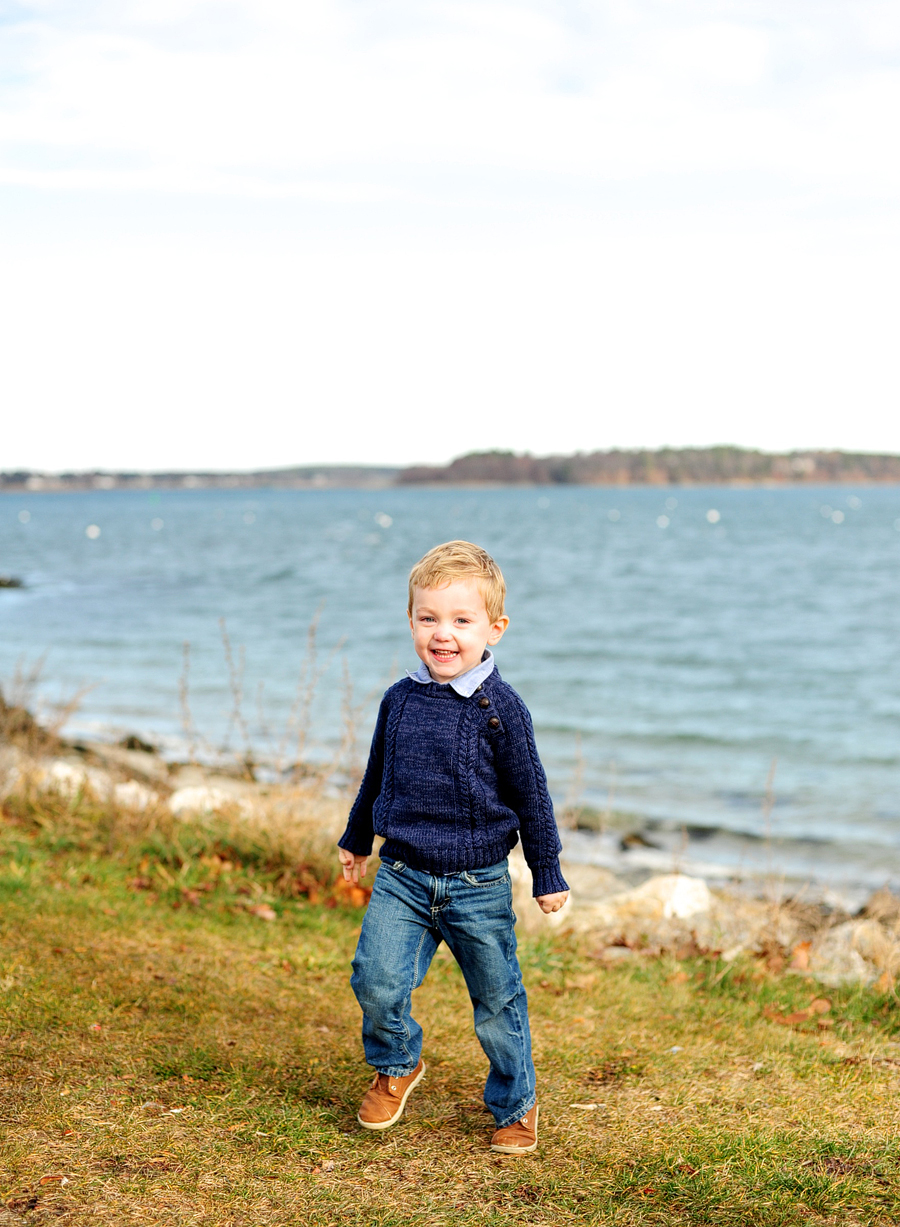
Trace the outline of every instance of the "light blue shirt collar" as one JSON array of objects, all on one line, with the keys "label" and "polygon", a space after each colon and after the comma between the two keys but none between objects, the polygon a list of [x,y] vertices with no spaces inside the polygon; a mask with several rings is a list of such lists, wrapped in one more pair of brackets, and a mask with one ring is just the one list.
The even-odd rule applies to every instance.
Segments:
[{"label": "light blue shirt collar", "polygon": [[[450,685],[460,696],[468,698],[472,696],[494,669],[494,658],[490,649],[485,649],[484,655],[480,663],[447,683],[434,683],[442,685]],[[407,676],[419,684],[428,684],[434,682],[423,660],[416,671],[407,670]]]}]

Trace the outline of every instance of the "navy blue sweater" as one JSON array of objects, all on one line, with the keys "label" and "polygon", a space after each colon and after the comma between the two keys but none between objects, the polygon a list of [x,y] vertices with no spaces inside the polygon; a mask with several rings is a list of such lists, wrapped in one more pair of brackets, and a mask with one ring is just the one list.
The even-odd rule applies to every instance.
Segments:
[{"label": "navy blue sweater", "polygon": [[374,834],[384,837],[380,858],[401,861],[414,868],[437,874],[485,867],[503,860],[521,835],[525,856],[533,875],[535,897],[567,890],[558,862],[561,847],[543,769],[537,752],[531,719],[523,700],[494,670],[470,698],[460,696],[450,685],[420,684],[407,677],[388,689],[380,706],[366,771],[339,846],[358,855],[371,854]]}]

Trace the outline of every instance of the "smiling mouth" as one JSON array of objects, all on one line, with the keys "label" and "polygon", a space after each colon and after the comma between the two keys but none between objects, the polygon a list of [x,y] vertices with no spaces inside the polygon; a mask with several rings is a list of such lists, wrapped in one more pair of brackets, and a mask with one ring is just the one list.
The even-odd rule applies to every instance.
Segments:
[{"label": "smiling mouth", "polygon": [[455,651],[436,649],[430,649],[432,655],[438,662],[449,662],[458,656],[458,651],[454,650]]}]

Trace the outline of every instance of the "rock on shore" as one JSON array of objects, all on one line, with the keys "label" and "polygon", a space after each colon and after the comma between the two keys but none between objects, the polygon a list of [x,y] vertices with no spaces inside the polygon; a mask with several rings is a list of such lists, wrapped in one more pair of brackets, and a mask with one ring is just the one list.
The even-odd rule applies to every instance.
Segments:
[{"label": "rock on shore", "polygon": [[883,890],[871,899],[864,916],[832,925],[832,918],[820,909],[769,902],[733,892],[712,891],[703,880],[680,874],[658,875],[632,888],[603,868],[563,863],[563,873],[572,888],[569,903],[559,912],[545,918],[531,899],[532,880],[519,847],[510,857],[515,909],[522,928],[533,933],[548,924],[596,937],[598,957],[609,962],[646,955],[715,953],[728,962],[741,954],[764,955],[794,974],[808,976],[830,986],[857,983],[889,990],[900,976],[900,900]]}]

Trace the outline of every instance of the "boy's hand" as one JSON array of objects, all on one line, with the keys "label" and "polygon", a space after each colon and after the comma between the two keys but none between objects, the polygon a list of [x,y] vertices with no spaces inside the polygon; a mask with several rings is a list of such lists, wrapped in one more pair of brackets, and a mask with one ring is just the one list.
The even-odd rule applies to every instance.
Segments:
[{"label": "boy's hand", "polygon": [[544,914],[554,913],[560,910],[567,901],[569,892],[565,891],[536,897],[536,901]]},{"label": "boy's hand", "polygon": [[338,853],[343,872],[344,881],[359,883],[360,879],[366,876],[368,857],[356,855],[340,847]]}]

